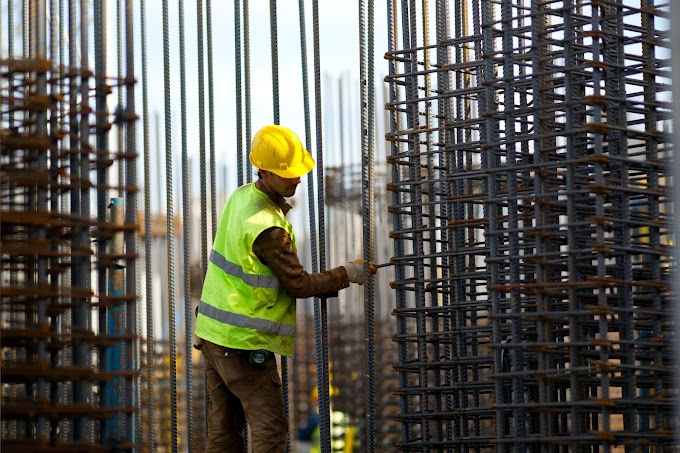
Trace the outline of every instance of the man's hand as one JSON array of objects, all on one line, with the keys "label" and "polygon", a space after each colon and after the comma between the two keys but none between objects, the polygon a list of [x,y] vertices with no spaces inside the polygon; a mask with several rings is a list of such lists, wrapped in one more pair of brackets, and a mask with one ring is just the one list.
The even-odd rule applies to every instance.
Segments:
[{"label": "man's hand", "polygon": [[[358,259],[348,263],[343,266],[347,272],[348,278],[351,283],[356,283],[360,285],[364,285],[366,278],[364,271],[364,265],[365,261],[362,259]],[[377,271],[377,269],[374,262],[369,261],[368,265],[368,269],[371,275],[374,275]]]}]

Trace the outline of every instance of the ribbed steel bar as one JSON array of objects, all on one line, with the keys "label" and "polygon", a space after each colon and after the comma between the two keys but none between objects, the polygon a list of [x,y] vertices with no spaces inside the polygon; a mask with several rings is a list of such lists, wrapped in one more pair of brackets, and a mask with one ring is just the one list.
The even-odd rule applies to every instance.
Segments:
[{"label": "ribbed steel bar", "polygon": [[[107,41],[106,30],[106,1],[98,0],[94,2],[94,17],[95,25],[94,34],[95,74],[106,74],[107,60],[106,45]],[[100,116],[104,116],[109,107],[106,105],[107,91],[106,81],[104,77],[100,77],[97,81],[96,92],[96,110]],[[108,212],[107,205],[109,201],[106,189],[97,191],[97,219],[101,222],[106,221]],[[106,294],[108,284],[107,275],[108,266],[104,265],[103,260],[99,260],[97,276],[98,290],[100,294]],[[106,158],[103,153],[97,156],[97,183],[105,186],[108,180]],[[101,406],[106,407],[109,402],[113,403],[112,398],[114,390],[109,382],[101,383],[99,399]],[[113,427],[118,425],[117,414],[113,417],[103,418],[100,423],[100,428],[106,438],[112,434]],[[106,129],[99,126],[96,131],[96,148],[102,150],[108,149],[108,135]],[[120,345],[113,345],[113,349],[103,345],[99,350],[99,363],[108,365],[114,351]],[[99,321],[98,326],[100,332],[107,332],[107,321],[109,314],[109,308],[104,306],[99,308]],[[97,252],[99,256],[104,256],[108,242],[105,237],[100,236],[97,241]],[[114,434],[118,436],[118,431]],[[111,401],[107,402],[110,397]]]},{"label": "ribbed steel bar", "polygon": [[126,386],[129,394],[124,407],[133,409],[126,412],[128,430],[125,434],[125,439],[136,448],[141,447],[141,383],[139,373],[141,366],[140,346],[141,313],[136,295],[139,293],[139,271],[137,259],[139,252],[139,244],[137,230],[138,203],[137,198],[137,132],[136,124],[137,118],[135,94],[134,12],[132,0],[126,0],[125,6],[126,50],[126,69],[125,88],[126,102],[125,109],[126,131],[126,152],[123,161],[125,165],[125,223],[129,226],[124,233],[126,259],[125,292],[133,295],[127,299],[126,312],[126,334],[129,354],[126,358]]},{"label": "ribbed steel bar", "polygon": [[[418,3],[402,2],[400,21],[404,47],[388,51],[391,123],[388,140],[405,148],[391,151],[392,180],[395,253],[399,365],[403,438],[399,447],[406,451],[612,451],[616,449],[667,448],[674,440],[660,431],[676,422],[669,407],[678,394],[669,384],[668,342],[649,342],[670,335],[669,249],[669,168],[674,151],[665,132],[670,129],[669,61],[667,57],[668,5],[651,2],[550,2],[457,0],[437,3],[437,44],[427,42],[427,2],[422,2],[423,43],[416,41]],[[666,395],[668,403],[652,404],[652,395]],[[431,65],[429,52],[437,48],[437,64]],[[453,30],[448,30],[448,14],[455,20]],[[436,75],[436,89],[427,80]]]},{"label": "ribbed steel bar", "polygon": [[[53,67],[57,67],[59,60],[59,51],[57,47],[59,43],[58,32],[58,26],[52,23],[48,31],[50,36],[49,47],[49,57],[53,62]],[[50,176],[49,199],[49,208],[51,212],[58,212],[60,208],[60,195],[57,188],[58,176],[53,172]],[[65,404],[66,400],[63,389],[64,383],[50,383],[50,400],[52,404]],[[56,168],[59,164],[59,151],[60,141],[58,137],[50,136],[49,168]],[[51,102],[49,114],[49,131],[57,130],[59,126],[58,107],[55,102]],[[58,431],[64,428],[64,423],[53,419],[50,425],[50,440],[56,442],[59,436]],[[50,334],[58,333],[61,322],[59,313],[51,313],[50,318]],[[50,366],[55,369],[60,365],[61,355],[58,350],[50,350]],[[62,276],[54,273],[49,277],[51,291],[58,292]],[[49,4],[49,14],[53,23],[57,15],[57,7],[56,0],[51,0]],[[61,258],[53,255],[49,260],[48,266],[53,269],[61,266]],[[52,253],[59,254],[59,244],[51,244]],[[99,104],[99,95],[96,100]],[[104,72],[96,70],[100,74]],[[96,179],[99,180],[99,174]]]},{"label": "ribbed steel bar", "polygon": [[[412,227],[410,245],[415,256],[424,256],[424,245],[428,233],[424,228],[424,206],[418,205],[423,198],[422,170],[423,166],[421,157],[410,160],[406,168],[406,174],[411,186],[408,196],[409,200],[413,204],[403,213]],[[417,8],[415,0],[402,0],[403,41],[405,48],[411,49],[407,55],[406,71],[414,73],[418,72],[419,57],[418,34]],[[415,102],[419,95],[420,79],[416,76],[408,79],[405,89],[405,98],[407,102],[406,121],[408,132],[406,139],[407,152],[414,152],[420,147],[421,139],[419,128],[420,112],[421,106]],[[431,446],[429,442],[431,425],[424,420],[430,406],[430,395],[426,390],[429,386],[430,375],[423,361],[415,366],[412,371],[419,388],[416,402],[421,419],[420,427],[423,444],[423,451],[429,451]],[[413,260],[413,271],[414,283],[412,287],[415,297],[416,308],[424,307],[426,302],[425,273],[426,260]],[[418,332],[425,332],[427,320],[423,310],[415,310],[415,326]],[[428,356],[426,338],[420,335],[415,338],[418,356],[424,358]]]},{"label": "ribbed steel bar", "polygon": [[[7,5],[7,14],[6,18],[7,20],[7,54],[9,59],[13,59],[15,57],[15,53],[14,49],[15,43],[14,39],[15,35],[15,31],[14,2],[10,1]],[[14,113],[11,108],[8,114],[8,118],[10,127],[13,123],[13,117]]]},{"label": "ribbed steel bar", "polygon": [[[88,135],[89,125],[87,115],[88,109],[78,105],[78,98],[87,99],[89,95],[89,88],[84,80],[77,81],[73,77],[69,95],[71,99],[71,109],[76,108],[76,113],[71,113],[72,117],[71,135],[71,173],[75,173],[77,184],[72,192],[71,212],[84,218],[89,212],[88,174],[89,162],[87,154],[88,141],[80,139],[80,134]],[[72,68],[77,66],[86,71],[88,58],[87,11],[83,10],[84,2],[80,0],[80,20],[78,24],[76,13],[77,7],[76,2],[72,0],[70,4],[69,33],[70,41],[75,41],[79,43],[78,55],[74,44],[70,49],[69,54]],[[86,253],[75,259],[72,274],[72,285],[87,294],[89,289],[90,260]],[[89,332],[91,311],[88,297],[76,298],[72,312],[72,327]],[[90,367],[91,363],[89,342],[81,340],[74,342],[74,366]],[[83,416],[76,418],[74,429],[74,439],[86,441],[91,439],[91,422]],[[86,381],[77,381],[73,383],[77,402],[84,404],[89,400],[91,392],[91,384]],[[89,246],[89,233],[86,227],[76,228],[74,236],[74,246],[82,250]],[[81,32],[78,40],[78,28]]]},{"label": "ribbed steel bar", "polygon": [[368,272],[368,263],[375,260],[374,184],[375,176],[374,145],[374,115],[375,111],[373,46],[374,42],[374,4],[372,0],[359,2],[361,103],[362,107],[361,111],[362,191],[363,247],[364,271],[368,277],[364,286],[365,339],[366,387],[366,406],[365,451],[372,452],[376,451],[376,387],[375,364],[376,360],[375,349],[375,280]]},{"label": "ribbed steel bar", "polygon": [[274,124],[280,124],[279,97],[279,75],[278,52],[278,39],[277,16],[277,4],[276,0],[270,0],[269,4],[270,18],[270,32],[271,54],[272,79],[273,109],[273,120]]},{"label": "ribbed steel bar", "polygon": [[[202,132],[199,135],[199,166],[201,218],[201,231],[200,242],[203,261],[203,274],[207,271],[207,263],[209,248],[212,242],[208,237],[208,228],[207,215],[208,211],[207,200],[207,177],[205,146],[205,134]],[[197,14],[197,56],[198,64],[197,69],[198,85],[197,89],[198,103],[198,109],[199,131],[205,130],[205,109],[204,100],[205,96],[204,81],[204,59],[203,44],[204,40],[203,33],[203,0],[196,0]]]},{"label": "ribbed steel bar", "polygon": [[206,31],[207,53],[208,91],[208,102],[209,120],[208,124],[209,138],[209,180],[210,184],[211,228],[210,230],[214,236],[216,231],[218,210],[217,201],[216,157],[215,142],[215,120],[214,97],[213,57],[212,7],[212,0],[206,0]]},{"label": "ribbed steel bar", "polygon": [[[273,123],[278,125],[280,122],[279,79],[278,54],[277,8],[276,0],[270,0],[269,6],[270,14],[270,32],[271,54],[272,76],[272,87],[273,99],[272,103],[273,111]],[[281,355],[281,370],[282,388],[284,403],[284,409],[287,416],[290,412],[289,391],[289,374],[287,357]],[[286,451],[290,451],[290,436],[287,440]]]},{"label": "ribbed steel bar", "polygon": [[[318,0],[312,0],[313,17],[314,89],[315,94],[316,144],[317,203],[318,209],[318,252],[319,272],[326,271],[326,249],[324,188],[323,149],[323,125],[321,80],[320,37]],[[327,300],[316,297],[314,301],[314,317],[315,321],[317,378],[319,413],[320,443],[322,453],[329,453],[331,448],[330,423],[329,375],[328,362],[328,334],[327,311]]]},{"label": "ribbed steel bar", "polygon": [[[678,99],[680,95],[680,87],[678,75],[680,71],[680,61],[672,58],[671,65],[672,80],[673,82],[671,91],[674,99]],[[676,55],[680,54],[680,28],[672,27],[670,33],[670,51]],[[680,184],[674,184],[671,193],[672,201],[669,206],[675,213],[680,212]],[[673,23],[677,23],[680,18],[680,7],[676,4],[670,6],[669,20]],[[674,352],[671,359],[676,363],[680,363],[680,336],[674,336]],[[680,290],[680,281],[677,266],[671,273],[671,288],[675,291]],[[671,165],[671,177],[676,181],[680,173],[680,159],[673,159]],[[680,298],[676,297],[674,301],[673,320],[677,326],[680,321]],[[669,226],[675,235],[680,229],[680,216],[673,216],[669,221]],[[673,139],[672,143],[675,149],[680,145],[680,134],[677,128],[674,128],[672,134]],[[672,124],[680,124],[680,109],[674,106],[672,113]],[[674,376],[676,382],[680,382],[680,367],[676,366]],[[680,427],[676,426],[674,434],[676,439],[680,442]],[[676,257],[680,249],[676,240],[672,250]],[[680,417],[680,405],[676,404],[675,415]]]},{"label": "ribbed steel bar", "polygon": [[[310,92],[308,76],[307,43],[305,9],[305,0],[299,0],[298,9],[300,36],[301,66],[305,135],[305,146],[307,150],[312,150],[312,128],[311,123]],[[295,373],[297,380],[301,377],[308,378],[311,363],[318,363],[312,356],[312,351],[319,357],[319,318],[317,310],[318,298],[313,298],[313,315],[307,317],[314,325],[313,335],[308,335],[301,341],[296,342],[297,348],[301,348],[303,354],[296,353],[296,362],[300,362],[299,357],[304,354],[302,373]],[[317,226],[317,208],[314,185],[313,171],[307,177],[307,210],[309,214],[309,238],[312,272],[319,272],[319,260]],[[317,367],[316,382],[306,379],[306,388],[303,382],[298,382],[296,390],[301,389],[295,394],[302,396],[302,401],[307,401],[314,385],[317,389],[317,393],[320,392],[318,385],[318,369]],[[306,415],[308,418],[312,408],[308,408]]]},{"label": "ribbed steel bar", "polygon": [[[68,97],[69,101],[68,116],[68,125],[69,129],[68,140],[68,147],[71,151],[69,160],[71,177],[75,180],[79,179],[78,157],[76,151],[78,146],[77,135],[77,98],[76,94],[78,89],[77,80],[73,77],[69,77],[68,86]],[[69,0],[67,9],[68,19],[68,56],[69,68],[74,68],[78,66],[76,51],[76,13],[74,0]],[[77,440],[83,440],[87,429],[82,418],[77,421],[74,416],[72,423],[73,437]],[[72,326],[80,326],[82,301],[72,300],[71,321]],[[71,286],[76,287],[81,287],[80,282],[82,271],[77,260],[70,272]],[[74,367],[84,365],[80,362],[82,355],[78,352],[83,348],[80,342],[72,346],[72,363]],[[79,211],[80,202],[78,190],[71,190],[69,194],[69,209]],[[74,382],[73,388],[74,402],[81,403],[87,398],[82,394],[83,385]],[[74,233],[71,239],[71,249],[79,249],[74,228]]]},{"label": "ribbed steel bar", "polygon": [[[206,27],[208,55],[207,72],[208,70],[208,88],[209,122],[209,145],[210,149],[209,170],[209,176],[211,196],[211,230],[213,237],[217,228],[217,217],[219,208],[217,204],[216,170],[215,131],[214,89],[213,64],[213,44],[212,21],[212,0],[206,0]],[[187,331],[187,357],[192,355],[192,344],[188,339],[192,338],[192,333]],[[205,393],[203,420],[207,420],[207,414],[209,399],[206,391]],[[204,389],[205,387],[205,375],[203,366],[201,375],[204,376]],[[227,178],[225,174],[224,183],[226,185]],[[206,428],[203,432],[207,432],[207,423],[205,423]],[[201,220],[207,223],[207,220]]]},{"label": "ribbed steel bar", "polygon": [[164,83],[165,107],[164,117],[165,133],[165,149],[166,169],[165,173],[166,185],[166,214],[167,268],[169,337],[170,361],[169,366],[170,370],[171,416],[171,451],[174,453],[178,452],[178,424],[177,409],[178,405],[177,376],[176,324],[175,319],[176,304],[175,291],[174,222],[173,186],[172,143],[171,95],[169,24],[169,9],[168,0],[163,0],[163,27]]},{"label": "ribbed steel bar", "polygon": [[[241,0],[234,0],[234,22],[235,44],[235,86],[236,126],[236,132],[237,174],[237,185],[240,187],[244,182],[244,160],[243,137],[243,130],[242,107],[243,103],[242,84],[242,67],[241,63],[242,59],[241,50]],[[203,260],[203,269],[207,269],[207,255]]]},{"label": "ribbed steel bar", "polygon": [[244,66],[243,71],[245,82],[244,93],[245,115],[245,162],[245,182],[249,183],[253,181],[253,167],[248,157],[251,150],[252,131],[251,100],[251,79],[250,48],[250,28],[249,5],[249,0],[243,0],[243,31],[244,53]]},{"label": "ribbed steel bar", "polygon": [[[32,22],[31,33],[31,57],[37,59],[47,59],[46,5],[44,0],[33,1],[31,6],[32,10],[31,18]],[[39,136],[44,136],[48,134],[48,113],[45,108],[31,114],[31,120],[35,125],[34,133]],[[45,286],[49,283],[48,276],[48,256],[38,255],[35,281],[36,287]],[[46,186],[38,186],[31,196],[35,198],[35,208],[41,212],[48,212],[48,191]],[[48,297],[42,296],[36,299],[36,320],[38,325],[45,324],[48,318]],[[50,401],[48,382],[44,377],[39,376],[35,385],[35,395],[39,401]],[[47,416],[43,415],[38,417],[36,429],[36,437],[41,441],[47,440],[50,436]],[[35,358],[38,363],[46,363],[48,359],[47,343],[46,339],[39,339],[36,346]],[[44,70],[37,74],[35,81],[34,94],[39,95],[47,92],[47,74]],[[35,167],[37,171],[44,172],[48,167],[48,152],[45,150],[37,153]],[[47,232],[46,225],[40,225],[35,230],[35,238],[39,243],[47,240]]]},{"label": "ribbed steel bar", "polygon": [[[186,394],[185,402],[186,408],[186,448],[188,452],[192,452],[194,448],[194,427],[192,342],[194,313],[193,312],[191,292],[191,199],[190,174],[188,153],[186,90],[185,41],[184,1],[178,1],[179,13],[180,82],[181,163],[182,185],[182,244],[184,319],[184,347]],[[199,130],[204,131],[203,86],[203,63],[202,0],[197,0],[198,77],[199,121]],[[205,143],[204,134],[200,133],[199,150],[201,174],[201,219],[206,219],[205,210],[206,197],[205,190]],[[207,222],[202,221],[201,250],[205,250],[207,246]]]},{"label": "ribbed steel bar", "polygon": [[[388,52],[387,56],[388,62],[388,82],[398,76],[399,67],[393,58],[398,48],[398,25],[397,4],[396,0],[388,0],[386,7],[387,12]],[[389,107],[395,104],[400,96],[400,87],[396,84],[390,83],[388,100],[389,100],[388,109],[390,113],[390,132],[401,129],[401,116],[396,109]],[[391,135],[387,135],[386,138],[390,144],[388,163],[392,164],[391,173],[391,179],[393,183],[401,181],[401,169],[398,165],[394,165],[395,159],[402,152],[401,141],[393,139]],[[405,256],[405,241],[398,234],[394,240],[394,251],[395,257]],[[398,342],[398,363],[405,363],[407,359],[408,348],[406,342]],[[409,413],[411,405],[410,400],[406,394],[400,392],[400,413]],[[396,290],[395,305],[397,310],[405,308],[406,304],[406,292]],[[401,444],[410,442],[412,435],[411,425],[403,424],[401,434]],[[395,266],[395,280],[399,281],[405,279],[405,266],[398,262]],[[402,230],[404,226],[402,217],[398,215],[393,215],[393,226],[396,232]],[[397,316],[397,333],[406,332],[406,318],[402,316]],[[399,373],[399,388],[404,388],[408,386],[410,381],[409,376],[404,373]],[[392,190],[392,202],[395,207],[400,203],[402,197],[400,191]]]},{"label": "ribbed steel bar", "polygon": [[[124,0],[116,0],[116,23],[117,29],[116,33],[117,57],[117,96],[116,113],[117,151],[124,154],[126,149],[126,128],[128,124],[126,115],[125,96],[125,63],[126,51],[125,44],[126,38],[124,30],[125,16]],[[129,359],[131,352],[129,341],[123,341],[113,349],[117,352],[110,356],[110,369],[124,377],[129,367]],[[127,331],[129,326],[128,319],[128,305],[111,309],[119,313],[111,314],[107,322],[107,326],[111,335],[115,335]],[[114,397],[115,403],[123,405],[132,399],[130,392],[129,381],[127,376],[114,381],[114,386],[119,392],[118,398]],[[118,426],[114,442],[129,441],[128,432],[132,427],[127,416],[116,417]],[[117,187],[118,197],[123,197],[126,180],[125,161],[118,162]],[[116,273],[115,265],[109,273]],[[114,281],[113,277],[108,277]]]},{"label": "ribbed steel bar", "polygon": [[[124,66],[123,62],[124,54],[123,45],[124,41],[123,24],[123,0],[116,0],[116,41],[117,49],[116,53],[117,69],[117,76],[120,84],[123,79],[124,75]],[[124,141],[125,137],[124,122],[120,121],[117,125],[117,149],[120,150],[124,149]],[[124,169],[122,165],[118,167],[117,179],[119,196],[122,195],[122,189],[125,183],[124,176]],[[117,92],[117,100],[116,111],[118,115],[122,114],[124,102],[124,91],[119,89]]]},{"label": "ribbed steel bar", "polygon": [[[449,0],[437,0],[435,9],[436,21],[435,30],[437,43],[447,39],[450,33],[449,12]],[[437,102],[437,124],[441,123],[455,111],[458,116],[462,118],[462,103],[458,104],[458,111],[449,97],[442,102]],[[443,241],[441,247],[443,252],[456,248],[456,243],[462,243],[461,238],[465,232],[460,229],[454,233],[450,228],[441,233]],[[448,153],[442,152],[439,157],[440,163],[440,169],[445,175],[453,169],[457,162],[462,163],[463,152],[457,152],[457,159]],[[461,216],[462,204],[443,203],[440,207],[442,222],[448,222],[455,216]],[[442,71],[437,71],[436,91],[440,94],[450,91],[454,75]],[[451,51],[447,46],[436,46],[436,68],[446,67],[451,62]],[[459,13],[455,15],[456,37],[460,36],[463,32],[462,23],[467,29],[467,10],[457,5]],[[444,423],[443,441],[451,442],[461,427],[447,419]],[[457,136],[450,131],[439,131],[435,145],[439,149],[443,149],[446,143],[453,143]],[[447,280],[454,273],[454,260],[443,257],[441,271],[442,279]],[[450,307],[458,289],[450,285],[451,290],[447,292],[442,291],[440,296],[442,305]],[[453,197],[457,188],[451,181],[446,178],[441,187],[444,197]],[[446,395],[443,402],[440,402],[443,411],[450,412],[454,410],[454,395]],[[443,342],[441,356],[446,360],[451,361],[454,352],[450,342]],[[451,370],[443,370],[441,378],[441,385],[451,386],[454,374]],[[442,331],[447,332],[452,332],[452,319],[445,316],[442,320]],[[456,83],[460,86],[463,76],[459,70],[455,75]],[[455,267],[464,268],[464,261],[457,257],[455,261]],[[457,59],[460,60],[460,49],[456,49]]]},{"label": "ribbed steel bar", "polygon": [[155,340],[153,280],[151,226],[152,203],[151,198],[151,151],[149,143],[148,81],[147,53],[146,0],[140,0],[140,23],[142,86],[142,128],[143,150],[144,196],[144,209],[145,281],[146,335],[146,371],[144,375],[147,394],[145,415],[147,423],[147,445],[149,451],[156,451],[156,436],[155,415],[156,399],[154,382],[156,378],[155,373]]},{"label": "ribbed steel bar", "polygon": [[[59,19],[58,26],[58,60],[59,64],[58,69],[58,77],[59,81],[56,89],[61,99],[65,99],[66,85],[66,80],[65,35],[65,11],[64,0],[59,0],[58,9],[58,15]],[[66,443],[70,437],[72,430],[72,423],[67,419],[62,419],[60,426],[60,435],[59,440]],[[63,299],[62,302],[65,306],[61,319],[59,328],[63,331],[68,331],[70,328],[70,314],[67,300]],[[67,130],[66,123],[67,119],[65,102],[61,102],[57,111],[58,118],[57,125],[63,130]],[[61,386],[60,393],[60,401],[66,404],[69,399],[69,383],[64,382]],[[59,151],[61,155],[68,145],[68,139],[65,133],[59,141]],[[59,204],[64,211],[68,205],[69,197],[63,192],[59,197]],[[69,279],[68,272],[62,272],[59,276],[60,286],[66,286]],[[61,354],[59,361],[60,366],[66,366],[70,361],[68,354]]]}]

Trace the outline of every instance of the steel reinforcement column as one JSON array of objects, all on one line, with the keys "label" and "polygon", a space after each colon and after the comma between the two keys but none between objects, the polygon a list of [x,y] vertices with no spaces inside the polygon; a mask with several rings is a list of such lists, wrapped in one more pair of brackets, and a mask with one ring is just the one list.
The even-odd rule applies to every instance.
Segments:
[{"label": "steel reinforcement column", "polygon": [[[456,0],[437,2],[437,43],[427,43],[428,1],[387,2],[391,24],[401,24],[401,41],[395,27],[389,29],[390,130],[393,204],[396,276],[394,283],[398,336],[402,440],[397,446],[404,451],[625,451],[658,451],[676,446],[672,431],[677,422],[672,410],[679,393],[672,380],[671,339],[673,335],[671,272],[673,253],[669,220],[672,216],[670,163],[673,159],[670,80],[669,5],[651,1],[565,2]],[[436,61],[430,61],[430,48],[436,49]]]}]

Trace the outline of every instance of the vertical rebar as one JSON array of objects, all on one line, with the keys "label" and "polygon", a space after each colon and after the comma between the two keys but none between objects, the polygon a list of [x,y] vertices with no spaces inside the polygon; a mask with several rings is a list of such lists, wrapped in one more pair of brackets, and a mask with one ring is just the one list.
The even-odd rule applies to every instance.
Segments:
[{"label": "vertical rebar", "polygon": [[210,207],[211,211],[211,234],[215,235],[217,224],[217,216],[219,207],[217,203],[216,152],[215,145],[215,124],[214,99],[213,56],[212,10],[212,0],[206,0],[206,37],[208,53],[207,56],[208,89],[209,131],[209,147],[210,151],[209,164],[210,173],[209,177],[211,197]]},{"label": "vertical rebar", "polygon": [[250,33],[249,0],[243,0],[243,20],[244,60],[245,96],[245,132],[246,150],[244,158],[246,162],[245,173],[245,182],[250,183],[253,179],[252,168],[252,164],[249,159],[252,142],[251,107],[250,60]]},{"label": "vertical rebar", "polygon": [[278,56],[278,42],[277,19],[277,4],[276,0],[270,0],[269,4],[270,20],[270,32],[271,54],[272,78],[273,110],[273,124],[280,125],[279,98],[279,79]]},{"label": "vertical rebar", "polygon": [[155,352],[154,311],[152,252],[151,218],[152,212],[151,189],[151,152],[149,142],[148,84],[147,59],[146,6],[146,0],[140,0],[140,7],[142,84],[142,116],[144,161],[143,165],[144,179],[144,219],[145,269],[146,333],[146,384],[148,404],[146,410],[148,437],[148,451],[156,451],[155,401]]},{"label": "vertical rebar", "polygon": [[[677,80],[680,69],[680,60],[672,58],[671,66],[673,77],[673,81],[671,93],[674,99],[679,99],[680,93],[680,85]],[[680,54],[680,27],[670,27],[671,52],[676,55]],[[669,207],[675,212],[680,212],[680,184],[674,184],[671,196],[673,200]],[[680,216],[672,216],[667,225],[673,233],[674,238],[680,228]],[[680,289],[680,281],[677,266],[671,273],[671,287],[674,292]],[[673,320],[677,326],[680,321],[680,298],[675,297],[673,304]],[[670,23],[676,23],[680,18],[680,7],[676,4],[670,6]],[[672,359],[676,364],[680,362],[680,336],[675,336],[674,343],[674,353]],[[680,176],[680,159],[675,158],[671,166],[671,175],[674,181]],[[672,134],[672,144],[675,150],[680,146],[680,131],[674,126]],[[671,120],[674,125],[680,124],[680,108],[673,106]],[[676,424],[673,434],[676,443],[680,443],[680,427]],[[676,366],[673,376],[676,386],[680,381],[680,367]],[[676,418],[680,416],[680,403],[676,402],[673,414]],[[680,249],[676,240],[672,251],[674,257]]]},{"label": "vertical rebar", "polygon": [[[125,132],[124,128],[125,122],[122,117],[124,106],[124,90],[120,88],[124,83],[123,79],[124,67],[123,61],[124,55],[123,45],[124,41],[123,24],[123,12],[122,10],[123,0],[116,0],[116,38],[117,50],[116,54],[117,64],[117,103],[116,107],[117,121],[117,149],[121,152],[124,148]],[[117,188],[119,196],[122,196],[125,183],[125,177],[123,164],[119,163],[117,176],[118,186]]]},{"label": "vertical rebar", "polygon": [[[96,86],[96,116],[101,119],[97,120],[96,139],[97,150],[108,150],[108,134],[105,126],[108,108],[106,103],[107,89],[105,76],[107,67],[107,2],[103,0],[94,0],[94,43]],[[104,237],[100,236],[97,241],[98,267],[97,278],[99,294],[106,294],[107,288],[107,266],[103,265],[102,257],[105,255],[107,242]],[[105,187],[108,183],[106,156],[102,153],[97,155],[96,166],[96,176],[97,184]],[[104,189],[97,191],[97,218],[100,223],[107,220],[107,210],[108,192]],[[107,332],[108,307],[102,306],[99,310],[99,332]],[[101,346],[99,350],[99,355],[98,359],[100,364],[108,364],[111,350],[108,346]],[[110,383],[106,381],[101,384],[100,405],[107,406],[106,400],[110,392]],[[101,419],[100,428],[103,433],[109,433],[111,422],[117,423],[117,413],[115,417]],[[121,293],[125,292],[122,287]]]},{"label": "vertical rebar", "polygon": [[366,451],[373,452],[376,448],[375,404],[376,400],[375,367],[375,324],[374,277],[369,274],[368,269],[369,262],[375,260],[374,239],[374,139],[374,82],[373,41],[374,37],[373,22],[374,5],[372,0],[368,0],[368,5],[363,0],[359,2],[360,59],[361,121],[362,183],[363,250],[364,264],[364,272],[367,277],[364,288],[364,296],[366,359]]},{"label": "vertical rebar", "polygon": [[126,149],[133,152],[125,154],[125,182],[126,224],[133,226],[133,230],[127,230],[125,235],[126,255],[126,292],[128,296],[127,311],[128,355],[126,359],[128,374],[126,381],[129,396],[126,402],[126,407],[131,408],[127,413],[129,431],[126,434],[126,438],[139,449],[141,445],[141,394],[139,370],[141,369],[140,358],[140,345],[141,315],[138,305],[137,295],[139,291],[137,258],[139,249],[138,236],[136,231],[138,210],[137,195],[137,151],[135,92],[134,16],[132,0],[126,0],[125,6],[126,50],[125,111],[126,127]]},{"label": "vertical rebar", "polygon": [[[317,196],[319,237],[318,246],[319,272],[326,271],[326,248],[323,167],[323,152],[321,72],[318,0],[313,0],[312,4],[313,14],[313,26],[315,91],[316,147]],[[317,383],[319,399],[319,419],[321,452],[326,453],[330,452],[330,411],[329,388],[327,312],[326,299],[316,297],[314,301],[314,308],[317,362]]]},{"label": "vertical rebar", "polygon": [[[182,188],[182,235],[183,249],[182,253],[183,273],[184,329],[186,396],[186,447],[188,452],[192,452],[194,447],[193,414],[193,386],[192,377],[193,369],[192,354],[193,316],[191,290],[191,256],[190,251],[191,229],[191,184],[189,173],[186,95],[185,38],[184,5],[183,0],[179,0],[178,4],[179,10],[180,83],[181,160]],[[201,219],[205,219],[205,153],[203,94],[203,63],[202,0],[197,0],[198,75],[199,79],[198,87],[199,111],[199,153],[201,161],[201,173],[199,177],[201,184],[201,199],[202,215]],[[207,248],[206,222],[202,222],[203,232],[201,245],[203,250]]]},{"label": "vertical rebar", "polygon": [[[244,182],[244,160],[243,137],[242,128],[243,130],[242,111],[243,97],[242,90],[241,43],[241,0],[234,0],[234,22],[235,44],[235,86],[236,128],[235,132],[236,136],[237,172],[237,186],[240,187]],[[205,273],[207,262],[207,257],[203,258],[203,268]],[[245,155],[245,159],[249,158]]]},{"label": "vertical rebar", "polygon": [[172,127],[170,97],[171,92],[170,75],[170,65],[168,1],[163,0],[163,32],[164,54],[165,120],[165,148],[166,170],[166,211],[167,257],[169,333],[170,360],[169,364],[170,372],[171,412],[172,452],[176,453],[178,449],[178,431],[177,408],[178,403],[177,382],[177,371],[176,366],[177,360],[175,314],[175,292],[174,279],[175,275],[174,250],[174,218],[172,167]]},{"label": "vertical rebar", "polygon": [[[31,27],[31,46],[30,50],[32,58],[47,60],[47,54],[46,5],[44,0],[33,0],[31,4],[31,19],[33,23]],[[32,115],[31,119],[35,124],[35,134],[39,136],[46,136],[48,132],[48,119],[46,110],[41,110]],[[37,271],[36,286],[48,285],[48,258],[43,255],[37,255]],[[48,318],[48,297],[39,297],[37,300],[36,325],[46,325]],[[42,212],[47,211],[48,196],[46,187],[40,185],[35,192],[35,210]],[[49,401],[49,387],[46,379],[42,376],[37,379],[35,396],[38,401]],[[43,415],[38,417],[36,437],[43,442],[49,438],[49,426],[47,418]],[[46,339],[39,339],[35,353],[35,362],[40,363],[46,363],[48,359],[47,343]],[[47,93],[47,74],[41,71],[37,74],[34,94],[38,96]],[[43,171],[48,168],[48,150],[42,150],[37,153],[35,166],[38,171]],[[47,237],[46,226],[37,227],[35,240],[40,241],[45,241]]]}]

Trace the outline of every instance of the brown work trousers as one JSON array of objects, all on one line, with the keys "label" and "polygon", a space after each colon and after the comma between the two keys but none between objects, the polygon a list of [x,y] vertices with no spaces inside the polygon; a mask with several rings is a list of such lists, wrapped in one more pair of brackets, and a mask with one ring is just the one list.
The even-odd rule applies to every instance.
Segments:
[{"label": "brown work trousers", "polygon": [[206,365],[206,384],[210,399],[208,414],[208,429],[205,453],[245,453],[244,440],[244,428],[246,419],[250,432],[249,443],[253,453],[285,453],[288,437],[288,420],[284,407],[281,382],[275,359],[271,359],[264,368],[251,365],[248,360],[250,352],[223,347],[202,339],[202,350]]}]

